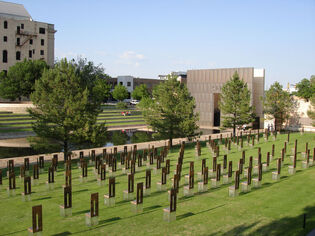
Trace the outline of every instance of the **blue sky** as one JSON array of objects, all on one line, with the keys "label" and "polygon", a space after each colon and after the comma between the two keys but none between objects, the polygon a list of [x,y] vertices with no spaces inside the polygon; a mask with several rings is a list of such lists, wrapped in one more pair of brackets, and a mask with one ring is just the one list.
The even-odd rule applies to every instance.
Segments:
[{"label": "blue sky", "polygon": [[97,64],[101,63],[110,76],[129,75],[148,78],[156,78],[160,74],[166,74],[172,71],[185,71],[189,69],[244,67],[266,68],[266,89],[276,80],[285,85],[289,82],[295,83],[315,73],[315,0],[278,1],[272,0],[245,0],[239,1],[219,0],[215,1],[187,0],[124,0],[85,0],[14,0],[14,2],[23,4],[34,20],[46,22],[55,24],[55,56],[59,59],[63,57],[74,58],[80,55]]}]

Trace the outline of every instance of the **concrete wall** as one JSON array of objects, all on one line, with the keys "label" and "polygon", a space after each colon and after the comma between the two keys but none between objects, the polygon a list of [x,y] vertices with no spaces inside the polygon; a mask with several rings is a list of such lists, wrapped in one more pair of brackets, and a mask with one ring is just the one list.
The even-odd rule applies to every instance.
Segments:
[{"label": "concrete wall", "polygon": [[[252,95],[252,103],[256,108],[256,115],[262,117],[262,105],[259,98],[264,92],[264,72],[262,77],[254,77],[254,68],[228,68],[226,69],[212,69],[192,70],[188,70],[187,75],[187,86],[189,91],[196,101],[196,112],[199,112],[200,118],[199,125],[202,127],[212,127],[214,120],[214,93],[221,93],[221,89],[224,84],[232,77],[236,70],[240,77],[240,78],[244,80],[247,84],[250,91]],[[263,122],[261,119],[261,127],[263,127]]]}]

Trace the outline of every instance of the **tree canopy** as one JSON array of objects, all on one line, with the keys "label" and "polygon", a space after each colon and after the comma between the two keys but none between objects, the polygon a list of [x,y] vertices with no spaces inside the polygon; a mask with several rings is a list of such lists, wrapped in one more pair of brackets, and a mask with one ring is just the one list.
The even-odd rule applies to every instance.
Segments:
[{"label": "tree canopy", "polygon": [[291,97],[289,93],[283,89],[282,85],[279,84],[279,82],[275,82],[275,83],[271,85],[269,89],[265,93],[265,98],[263,99],[264,111],[267,116],[268,119],[273,118],[271,119],[275,119],[274,123],[274,127],[276,131],[281,129],[284,122],[290,117],[290,113],[293,111],[294,107],[294,102],[293,97]]},{"label": "tree canopy", "polygon": [[89,99],[92,103],[97,102],[95,103],[103,102],[109,98],[110,96],[111,85],[108,84],[108,79],[111,77],[104,72],[104,68],[100,65],[96,65],[91,61],[87,61],[87,59],[83,58],[79,58],[76,60],[71,60],[71,63],[75,66],[75,70],[76,74],[77,75],[81,77],[80,82],[81,87],[87,87],[90,93],[89,98]]},{"label": "tree canopy", "polygon": [[149,92],[146,84],[142,84],[138,86],[133,90],[132,95],[132,97],[137,100],[141,100],[143,98],[151,96]]},{"label": "tree canopy", "polygon": [[[310,108],[307,112],[307,113],[309,117],[310,118],[311,118],[313,122],[312,124],[315,128],[315,93],[313,93],[310,99],[311,106]],[[315,76],[312,76],[311,79],[311,86],[315,87]]]},{"label": "tree canopy", "polygon": [[3,98],[12,100],[19,99],[24,96],[24,97],[29,98],[30,94],[34,91],[35,81],[39,79],[42,75],[43,71],[48,68],[46,62],[42,60],[28,60],[24,59],[24,61],[17,63],[9,68],[7,75],[1,72],[0,81],[0,96]]},{"label": "tree canopy", "polygon": [[90,143],[95,145],[99,145],[105,141],[106,137],[106,130],[105,123],[97,124],[97,117],[101,109],[101,101],[97,99],[91,99],[94,89],[92,81],[90,87],[86,86],[86,79],[90,79],[88,74],[82,74],[82,71],[78,72],[75,64],[64,59],[55,64],[54,68],[44,71],[42,78],[36,81],[35,86],[35,90],[32,94],[31,99],[36,108],[28,110],[34,120],[33,129],[37,136],[31,139],[32,145],[35,149],[46,150],[52,147],[57,148],[64,151],[65,158],[71,149],[76,145],[84,143]]},{"label": "tree canopy", "polygon": [[254,121],[255,116],[254,109],[251,105],[250,98],[251,94],[247,87],[247,85],[244,81],[240,79],[238,74],[239,73],[235,72],[231,79],[226,83],[223,86],[221,90],[219,105],[220,111],[222,115],[222,126],[228,128],[233,128],[233,134],[235,137],[236,127],[241,125],[248,124]]},{"label": "tree canopy", "polygon": [[168,79],[154,87],[152,94],[153,98],[148,97],[141,100],[139,106],[143,113],[144,118],[147,124],[152,127],[153,130],[156,131],[158,136],[162,138],[166,138],[170,140],[171,146],[173,138],[184,137],[188,137],[196,135],[196,130],[198,127],[196,123],[198,120],[198,114],[194,114],[195,102],[194,98],[190,94],[185,84],[178,82],[176,76],[168,76]]},{"label": "tree canopy", "polygon": [[315,82],[312,83],[312,81],[315,81],[315,75],[312,75],[310,79],[305,79],[307,78],[302,79],[296,86],[297,92],[296,92],[293,94],[304,99],[307,101],[315,94]]},{"label": "tree canopy", "polygon": [[118,86],[117,84],[112,92],[112,94],[113,98],[119,101],[123,101],[123,100],[128,98],[129,96],[127,88],[124,86],[119,84]]}]

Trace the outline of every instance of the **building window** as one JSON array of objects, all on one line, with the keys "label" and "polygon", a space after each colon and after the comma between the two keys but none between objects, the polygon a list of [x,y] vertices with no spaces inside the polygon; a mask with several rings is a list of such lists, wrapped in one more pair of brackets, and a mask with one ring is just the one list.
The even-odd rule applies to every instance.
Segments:
[{"label": "building window", "polygon": [[16,53],[16,60],[21,60],[21,53],[22,52],[18,51]]},{"label": "building window", "polygon": [[20,38],[17,38],[17,46],[21,45],[20,44]]},{"label": "building window", "polygon": [[123,82],[119,82],[120,85],[123,85]]},{"label": "building window", "polygon": [[7,63],[8,61],[8,54],[7,50],[3,50],[2,54],[3,58],[2,62],[3,60],[3,63]]},{"label": "building window", "polygon": [[29,41],[31,46],[33,43],[33,39],[29,39],[31,40]]},{"label": "building window", "polygon": [[129,86],[131,86],[131,82],[127,82],[127,86],[131,87]]},{"label": "building window", "polygon": [[39,28],[39,33],[41,34],[45,34],[45,28]]},{"label": "building window", "polygon": [[24,29],[24,24],[21,24],[21,29]]},{"label": "building window", "polygon": [[20,26],[17,26],[17,33],[20,34]]},{"label": "building window", "polygon": [[4,74],[7,75],[7,70],[3,70]]},{"label": "building window", "polygon": [[44,46],[44,39],[41,39],[41,45]]},{"label": "building window", "polygon": [[44,50],[40,50],[40,55],[44,55]]},{"label": "building window", "polygon": [[7,42],[7,36],[4,36],[3,39],[4,42]]},{"label": "building window", "polygon": [[32,58],[32,50],[29,50],[29,58]]},{"label": "building window", "polygon": [[4,21],[4,29],[7,29],[8,27],[8,22],[6,21]]}]

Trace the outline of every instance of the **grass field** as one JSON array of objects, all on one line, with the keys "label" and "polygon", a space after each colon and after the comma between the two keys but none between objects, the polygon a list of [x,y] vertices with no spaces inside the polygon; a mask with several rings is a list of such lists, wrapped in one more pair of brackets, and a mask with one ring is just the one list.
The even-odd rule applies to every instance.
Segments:
[{"label": "grass field", "polygon": [[[145,123],[142,116],[141,112],[132,108],[124,110],[116,109],[112,107],[107,107],[107,106],[103,108],[103,112],[99,114],[97,122],[100,123],[106,122],[107,127],[125,126],[132,125],[144,125]],[[31,124],[34,120],[32,120],[28,114],[0,113],[0,134],[16,132],[32,131]],[[121,111],[131,111],[131,116],[122,116]]]},{"label": "grass field", "polygon": [[[0,235],[26,235],[27,228],[31,226],[31,207],[42,203],[43,209],[43,219],[44,235],[189,235],[303,235],[315,228],[315,167],[301,169],[301,153],[305,148],[305,143],[308,142],[312,155],[315,144],[315,134],[307,133],[301,136],[298,132],[290,135],[291,136],[285,159],[285,163],[281,171],[281,179],[277,182],[272,180],[271,173],[276,167],[276,158],[271,163],[270,170],[263,173],[262,187],[245,194],[241,194],[235,198],[228,197],[228,185],[222,185],[218,188],[201,194],[197,194],[197,175],[195,174],[195,196],[187,198],[183,196],[184,177],[182,179],[177,204],[177,221],[169,223],[163,221],[163,208],[168,206],[168,192],[156,192],[156,182],[160,180],[161,176],[152,174],[152,185],[151,196],[145,197],[143,205],[143,213],[135,215],[131,210],[131,205],[129,201],[123,201],[123,190],[127,189],[127,177],[118,170],[116,178],[116,205],[110,208],[104,205],[103,195],[108,193],[108,185],[102,187],[98,186],[92,167],[89,168],[89,182],[80,184],[79,179],[80,171],[75,163],[72,164],[72,180],[73,202],[72,217],[62,218],[59,214],[59,205],[63,204],[63,190],[64,178],[63,163],[60,163],[55,179],[55,189],[50,192],[46,190],[47,168],[50,164],[46,162],[46,172],[40,175],[40,185],[32,187],[32,201],[23,203],[20,195],[23,190],[23,185],[17,177],[17,188],[15,197],[8,197],[5,189],[8,185],[8,179],[4,177],[3,186],[0,192]],[[201,170],[201,159],[206,157],[209,170],[212,166],[212,156],[208,148],[202,142],[202,156],[198,161],[195,157],[194,144],[186,144],[182,175],[188,174],[190,161],[195,161],[195,173]],[[266,162],[266,153],[271,150],[272,143],[276,145],[275,155],[280,158],[280,150],[283,146],[287,136],[279,135],[276,141],[261,141],[252,148],[245,146],[247,168],[249,156],[257,157],[257,148],[262,147],[262,162]],[[89,212],[90,202],[90,193],[99,192],[99,225],[92,227],[85,226],[85,213]],[[288,176],[288,166],[291,162],[289,157],[296,138],[298,141],[298,150],[297,173],[292,176]],[[241,152],[233,145],[227,159],[233,161],[233,171],[237,170],[237,163],[241,156]],[[174,147],[168,155],[171,161],[171,173],[175,170],[179,147]],[[145,166],[135,174],[135,184],[145,180]],[[304,212],[307,214],[306,229],[302,229]],[[171,187],[172,173],[167,179],[168,190]],[[224,152],[222,148],[218,163],[222,163]]]}]

